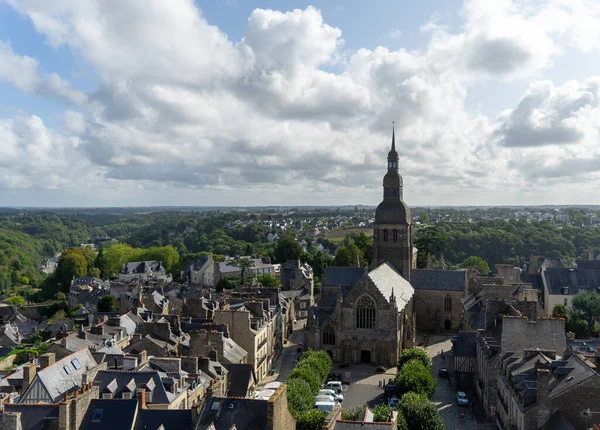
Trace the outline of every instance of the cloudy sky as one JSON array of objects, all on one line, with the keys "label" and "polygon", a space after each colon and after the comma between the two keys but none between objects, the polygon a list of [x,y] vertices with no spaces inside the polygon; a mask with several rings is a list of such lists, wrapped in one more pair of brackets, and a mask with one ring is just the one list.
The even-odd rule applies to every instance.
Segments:
[{"label": "cloudy sky", "polygon": [[411,205],[600,204],[600,3],[596,0],[427,0],[412,2],[395,0],[353,1],[161,0],[0,0],[0,206],[67,206],[376,204],[381,199],[381,183],[394,120],[406,201]]}]

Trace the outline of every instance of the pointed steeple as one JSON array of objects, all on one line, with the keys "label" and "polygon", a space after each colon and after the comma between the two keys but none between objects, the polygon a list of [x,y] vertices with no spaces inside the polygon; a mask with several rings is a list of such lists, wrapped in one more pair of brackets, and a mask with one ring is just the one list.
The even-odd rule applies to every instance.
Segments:
[{"label": "pointed steeple", "polygon": [[395,144],[395,123],[393,120],[393,129],[392,140],[392,144],[391,151],[396,151]]}]

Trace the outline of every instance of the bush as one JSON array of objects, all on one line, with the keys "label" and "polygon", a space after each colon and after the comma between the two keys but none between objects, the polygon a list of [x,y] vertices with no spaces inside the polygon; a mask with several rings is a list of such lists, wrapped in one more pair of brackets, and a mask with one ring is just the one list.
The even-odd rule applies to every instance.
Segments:
[{"label": "bush", "polygon": [[358,421],[362,420],[364,410],[366,406],[362,405],[363,406],[358,406],[348,411],[344,410],[341,412],[341,416],[342,420],[351,421]]},{"label": "bush", "polygon": [[373,422],[388,422],[392,410],[391,406],[383,404],[381,404],[377,406],[372,410],[373,414]]},{"label": "bush", "polygon": [[117,301],[115,297],[111,295],[103,295],[99,300],[97,304],[97,308],[98,312],[113,312],[117,311],[118,307]]},{"label": "bush", "polygon": [[314,411],[312,410],[314,397],[318,392],[321,386],[325,381],[332,367],[332,361],[329,355],[324,351],[314,351],[310,350],[304,352],[295,368],[290,374],[287,380],[288,388],[288,409],[297,421],[302,415],[306,421],[308,427],[301,427],[308,429],[316,421],[317,414],[313,413],[305,416],[303,414]]},{"label": "bush", "polygon": [[398,361],[398,371],[403,367],[403,365],[412,360],[417,360],[431,372],[432,366],[432,361],[430,357],[428,357],[426,350],[422,348],[411,348],[407,349],[403,349],[400,357]]},{"label": "bush", "polygon": [[293,416],[297,416],[300,412],[310,410],[313,405],[313,393],[309,384],[303,378],[288,378],[287,385],[288,409]]},{"label": "bush", "polygon": [[290,373],[289,378],[292,379],[299,378],[305,381],[309,384],[311,392],[317,394],[318,390],[323,383],[316,371],[314,369],[306,367],[297,367]]},{"label": "bush", "polygon": [[423,394],[429,397],[436,391],[436,382],[431,373],[421,362],[420,360],[411,360],[403,365],[401,369],[397,374],[394,382],[396,386],[396,390],[398,397],[399,397],[409,392],[413,392],[419,394]]},{"label": "bush", "polygon": [[[398,407],[398,411],[403,417],[405,422],[398,422],[398,429],[404,428],[408,430],[445,430],[445,426],[440,414],[435,405],[428,400],[426,396],[413,393],[406,393],[400,400]],[[405,427],[401,427],[401,424],[406,425]]]},{"label": "bush", "polygon": [[24,298],[20,296],[15,295],[8,298],[4,301],[15,307],[24,307],[26,303]]},{"label": "bush", "polygon": [[317,409],[310,409],[299,414],[296,420],[296,430],[321,430],[325,422],[325,413]]}]

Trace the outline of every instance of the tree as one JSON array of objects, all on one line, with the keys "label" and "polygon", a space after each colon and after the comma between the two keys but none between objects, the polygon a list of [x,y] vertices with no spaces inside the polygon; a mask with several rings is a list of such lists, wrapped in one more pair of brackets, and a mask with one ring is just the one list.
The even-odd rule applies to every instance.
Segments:
[{"label": "tree", "polygon": [[348,411],[344,410],[341,412],[341,416],[342,420],[349,421],[358,421],[362,418],[366,405],[361,405],[363,406],[357,406],[354,408]]},{"label": "tree", "polygon": [[446,247],[448,240],[447,236],[436,226],[427,226],[417,231],[417,237],[415,241],[415,246],[419,249],[418,258],[418,265],[422,268],[428,268],[430,259],[431,256],[439,252],[443,251]]},{"label": "tree", "polygon": [[352,243],[347,246],[343,246],[338,249],[334,261],[334,265],[337,266],[354,267],[356,262],[356,258],[358,257],[360,267],[364,264],[363,253],[357,246],[356,244]]},{"label": "tree", "polygon": [[25,306],[26,303],[24,298],[21,296],[15,295],[6,299],[5,301],[11,305],[15,307],[20,307],[18,308]]},{"label": "tree", "polygon": [[71,249],[62,253],[58,261],[56,272],[60,284],[61,284],[64,291],[68,290],[73,279],[74,278],[84,276],[88,273],[88,261],[84,255],[76,249]]},{"label": "tree", "polygon": [[413,393],[406,393],[400,400],[398,406],[398,411],[403,416],[407,430],[445,430],[445,424],[439,412],[434,404],[428,400],[426,396]]},{"label": "tree", "polygon": [[321,430],[325,422],[325,413],[317,409],[311,409],[300,413],[296,419],[296,430]]},{"label": "tree", "polygon": [[228,290],[230,289],[234,289],[235,287],[235,281],[231,278],[221,278],[216,284],[215,288],[217,292],[221,292],[226,289]]},{"label": "tree", "polygon": [[104,256],[104,250],[101,248],[98,253],[96,257],[96,259],[94,265],[99,271],[100,272],[99,277],[103,279],[108,279],[109,277],[109,273],[107,273],[107,263]]},{"label": "tree", "polygon": [[272,275],[267,273],[263,274],[261,274],[257,279],[260,284],[267,287],[277,287],[279,283],[276,278]]},{"label": "tree", "polygon": [[580,293],[575,296],[572,301],[572,312],[574,319],[580,319],[585,321],[588,326],[588,334],[591,334],[597,322],[600,318],[600,293],[592,292],[587,293]]},{"label": "tree", "polygon": [[115,297],[111,295],[105,295],[100,298],[97,305],[98,312],[115,312],[118,310],[118,306],[117,301]]},{"label": "tree", "polygon": [[561,304],[557,304],[553,307],[552,312],[552,318],[561,318],[565,319],[565,328],[568,332],[569,328],[568,329],[569,321],[569,309],[565,306]]},{"label": "tree", "polygon": [[427,354],[426,350],[422,348],[411,348],[403,349],[399,358],[397,367],[399,371],[407,363],[412,360],[417,360],[431,372],[432,366],[432,360]]},{"label": "tree", "polygon": [[300,260],[303,254],[303,250],[301,245],[288,233],[282,235],[278,241],[273,253],[277,262],[282,264],[289,260]]},{"label": "tree", "polygon": [[379,404],[381,405],[378,405],[372,410],[373,414],[373,422],[388,422],[391,414],[392,410],[391,406],[383,404]]},{"label": "tree", "polygon": [[436,382],[431,373],[421,362],[420,360],[411,360],[403,365],[397,374],[395,379],[396,391],[398,396],[401,396],[406,393],[411,392],[419,394],[423,394],[429,397],[435,392],[436,386]]},{"label": "tree", "polygon": [[472,267],[476,269],[479,273],[483,275],[487,275],[490,271],[488,263],[484,259],[480,257],[475,256],[471,256],[464,260],[461,264],[462,268]]},{"label": "tree", "polygon": [[245,276],[246,272],[254,266],[254,260],[248,258],[236,257],[229,260],[226,264],[229,266],[235,267],[240,269],[240,273],[241,283],[243,286],[245,283]]},{"label": "tree", "polygon": [[291,378],[286,381],[287,385],[288,409],[293,416],[297,416],[300,412],[312,409],[314,395],[308,382],[301,378]]}]

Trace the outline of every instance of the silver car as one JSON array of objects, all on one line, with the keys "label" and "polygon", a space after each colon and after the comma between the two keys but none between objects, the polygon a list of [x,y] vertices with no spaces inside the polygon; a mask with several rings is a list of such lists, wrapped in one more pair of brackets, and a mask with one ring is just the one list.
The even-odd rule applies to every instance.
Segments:
[{"label": "silver car", "polygon": [[457,394],[457,401],[458,405],[464,406],[468,406],[469,405],[469,401],[467,396],[465,392],[459,391]]}]

